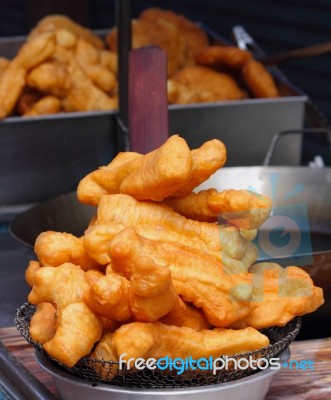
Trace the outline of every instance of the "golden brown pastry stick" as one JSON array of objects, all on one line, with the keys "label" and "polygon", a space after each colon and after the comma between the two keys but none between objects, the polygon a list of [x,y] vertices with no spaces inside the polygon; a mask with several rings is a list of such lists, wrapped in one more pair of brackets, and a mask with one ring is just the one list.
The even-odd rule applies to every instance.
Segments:
[{"label": "golden brown pastry stick", "polygon": [[89,274],[89,290],[85,293],[84,300],[89,307],[97,314],[105,318],[116,321],[125,321],[131,318],[132,316],[129,303],[129,298],[130,284],[128,280],[122,276],[109,272],[106,275],[94,273],[93,278],[91,275],[92,270]]},{"label": "golden brown pastry stick", "polygon": [[24,116],[35,116],[53,114],[59,113],[61,110],[61,103],[59,99],[57,97],[48,95],[44,97],[39,100],[32,106],[30,110],[25,113]]},{"label": "golden brown pastry stick", "polygon": [[75,60],[71,58],[68,69],[72,84],[67,96],[62,101],[62,106],[67,111],[84,111],[107,110],[113,110],[117,108],[117,100],[109,96],[93,84],[90,79],[89,79]]},{"label": "golden brown pastry stick", "polygon": [[192,90],[183,85],[180,84],[168,78],[167,83],[167,87],[168,103],[171,104],[189,104],[199,102],[201,101],[201,99],[198,92]]},{"label": "golden brown pastry stick", "polygon": [[55,38],[56,36],[56,41],[57,45],[62,47],[62,48],[70,50],[74,48],[76,48],[75,47],[77,43],[77,38],[73,33],[66,29],[60,28],[55,30],[54,29]]},{"label": "golden brown pastry stick", "polygon": [[83,270],[87,270],[97,268],[98,264],[88,255],[84,248],[83,239],[78,238],[71,234],[51,231],[47,231],[40,234],[36,240],[34,249],[39,261],[42,266],[46,266],[57,267],[67,262],[79,265]]},{"label": "golden brown pastry stick", "polygon": [[[103,346],[103,360],[119,360],[120,356],[126,361],[131,358],[135,359],[140,357],[147,359],[150,357],[157,359],[167,356],[174,359],[178,357],[184,359],[190,356],[195,360],[212,356],[213,358],[217,358],[223,355],[229,356],[260,349],[269,345],[269,339],[264,335],[253,328],[248,328],[239,330],[223,329],[204,330],[197,332],[189,328],[166,325],[159,322],[150,323],[134,322],[134,323],[123,325],[111,336],[104,337],[97,346],[94,354],[98,354],[101,346]],[[103,341],[111,339],[108,348],[108,355]]]},{"label": "golden brown pastry stick", "polygon": [[[109,264],[111,260],[107,252],[110,241],[123,229],[127,226],[116,222],[112,222],[110,223],[101,225],[97,224],[86,230],[84,237],[84,246],[88,254],[101,265],[105,265]],[[141,225],[139,224],[134,227],[138,234],[148,239],[155,240],[161,240],[184,245],[192,249],[199,249],[212,255],[221,261],[223,261],[222,255],[218,252],[213,252],[205,242],[194,236],[183,235],[178,231],[162,226],[148,225]]]},{"label": "golden brown pastry stick", "polygon": [[193,65],[194,63],[195,56],[208,46],[208,38],[206,33],[195,23],[184,16],[176,13],[170,10],[166,10],[152,7],[145,10],[140,14],[139,18],[143,20],[153,21],[158,20],[163,20],[173,24],[177,27],[179,34],[183,37],[185,44],[185,65]]},{"label": "golden brown pastry stick", "polygon": [[21,67],[28,71],[42,63],[51,57],[54,53],[56,46],[56,39],[54,33],[44,33],[37,36],[30,41],[26,42],[20,49],[18,53],[12,62],[17,68]]},{"label": "golden brown pastry stick", "polygon": [[173,80],[181,84],[186,86],[190,89],[199,92],[200,94],[201,101],[213,102],[216,101],[239,100],[243,98],[243,93],[242,91],[234,79],[229,74],[218,72],[209,68],[201,66],[188,66],[176,72],[172,77]]},{"label": "golden brown pastry stick", "polygon": [[28,266],[25,272],[25,278],[30,287],[32,287],[34,283],[34,278],[36,271],[40,269],[40,265],[39,262],[35,261],[30,261]]},{"label": "golden brown pastry stick", "polygon": [[23,91],[25,85],[26,71],[23,67],[18,67],[12,62],[2,75],[0,79],[0,120],[10,115],[14,108]]},{"label": "golden brown pastry stick", "polygon": [[77,45],[75,49],[75,57],[78,63],[83,70],[87,76],[94,84],[105,92],[109,92],[115,89],[117,85],[116,77],[109,69],[104,66],[100,64],[100,54],[98,50],[89,43],[81,39],[77,40]]},{"label": "golden brown pastry stick", "polygon": [[30,33],[28,39],[31,40],[35,37],[39,37],[41,33],[46,32],[53,32],[58,30],[63,29],[68,31],[78,38],[81,38],[90,43],[95,47],[100,50],[104,48],[103,40],[93,34],[91,30],[87,29],[76,23],[65,15],[49,15],[40,20],[34,29]]},{"label": "golden brown pastry stick", "polygon": [[216,170],[220,168],[225,164],[226,158],[226,149],[224,145],[220,140],[215,139],[206,142],[199,148],[191,151],[192,161],[192,173],[188,181],[170,197],[182,197],[187,195],[191,193],[194,188],[199,185],[210,177]]},{"label": "golden brown pastry stick", "polygon": [[133,152],[120,152],[112,161],[111,163],[89,174],[80,181],[77,191],[78,200],[85,204],[98,205],[101,197],[106,194],[118,193],[120,185],[124,178],[129,174],[138,169],[142,162],[143,155]]},{"label": "golden brown pastry stick", "polygon": [[194,187],[202,182],[223,165],[226,159],[226,151],[223,143],[216,139],[207,142],[198,149],[189,151],[186,142],[175,134],[169,138],[161,147],[143,156],[136,153],[129,153],[128,160],[117,166],[111,164],[87,175],[80,183],[78,187],[78,199],[85,204],[97,205],[105,190],[110,194],[122,192],[130,194],[139,199],[149,199],[159,201],[168,196],[179,197],[191,193]]},{"label": "golden brown pastry stick", "polygon": [[253,59],[249,59],[243,66],[242,71],[243,76],[246,83],[248,87],[254,96],[258,98],[272,98],[281,96],[279,92],[272,76],[264,66],[263,64]]},{"label": "golden brown pastry stick", "polygon": [[297,267],[291,266],[283,269],[279,264],[271,263],[261,263],[253,265],[250,269],[253,287],[252,304],[252,309],[248,315],[240,321],[236,322],[233,326],[239,328],[250,326],[259,329],[267,328],[273,326],[284,326],[296,316],[301,316],[314,311],[324,303],[323,295],[323,291],[320,287],[315,287],[313,282],[309,275],[303,270]]},{"label": "golden brown pastry stick", "polygon": [[42,92],[51,94],[58,97],[64,97],[68,92],[71,86],[71,80],[66,68],[64,64],[58,61],[54,60],[42,64],[31,70],[27,77],[27,84],[31,87],[37,89]]},{"label": "golden brown pastry stick", "polygon": [[186,247],[167,242],[149,240],[138,235],[133,228],[126,228],[115,237],[110,244],[109,250],[112,260],[112,268],[125,276],[130,277],[137,258],[141,256],[150,256],[156,264],[169,267],[176,292],[186,301],[191,302],[197,307],[201,308],[209,321],[213,326],[225,327],[247,315],[250,310],[249,301],[251,297],[252,288],[247,275],[241,274],[228,274],[223,271],[222,264],[212,257],[198,251],[194,252]]},{"label": "golden brown pastry stick", "polygon": [[102,334],[103,326],[101,318],[97,317],[83,302],[85,295],[89,288],[87,277],[80,267],[69,263],[66,263],[56,268],[52,267],[43,267],[36,271],[34,277],[34,283],[31,291],[28,297],[29,302],[36,305],[43,302],[48,302],[55,306],[57,315],[56,332],[54,336],[51,340],[44,343],[43,347],[50,356],[56,359],[68,367],[72,367],[82,357],[90,353],[94,345],[100,338]]},{"label": "golden brown pastry stick", "polygon": [[100,54],[100,64],[106,67],[112,72],[116,75],[117,75],[118,71],[118,58],[116,53],[111,51],[106,50],[102,50],[99,54]]},{"label": "golden brown pastry stick", "polygon": [[250,191],[240,190],[226,190],[218,193],[215,189],[208,189],[196,193],[192,192],[186,197],[167,199],[163,202],[180,214],[186,217],[200,221],[211,222],[215,222],[220,218],[227,220],[230,224],[232,220],[236,226],[247,229],[256,229],[269,217],[271,210],[272,204],[269,198]]},{"label": "golden brown pastry stick", "polygon": [[9,66],[10,65],[10,61],[6,58],[4,57],[0,57],[0,80],[5,71]]},{"label": "golden brown pastry stick", "polygon": [[56,309],[51,303],[43,302],[38,304],[35,312],[31,319],[29,328],[29,332],[32,339],[42,344],[49,341],[54,337],[56,330],[56,323],[55,319],[56,315]]},{"label": "golden brown pastry stick", "polygon": [[219,229],[217,225],[200,222],[188,219],[178,214],[168,207],[157,203],[147,202],[140,202],[128,195],[119,194],[107,195],[101,198],[97,212],[97,216],[98,224],[105,225],[115,222],[127,226],[136,227],[140,225],[159,226],[166,228],[191,239],[197,241],[197,249],[200,249],[199,244],[200,241],[204,242],[204,248],[207,245],[211,251],[220,251],[221,249]]},{"label": "golden brown pastry stick", "polygon": [[69,304],[82,302],[85,294],[89,288],[87,279],[84,272],[80,267],[69,263],[66,263],[58,267],[44,267],[37,270],[34,276],[34,283],[31,291],[28,297],[28,301],[32,304],[36,305],[42,302],[48,302],[53,304],[59,310],[65,307]]},{"label": "golden brown pastry stick", "polygon": [[49,355],[70,368],[74,366],[81,357],[88,355],[91,351],[95,343],[99,341],[102,335],[103,327],[102,320],[98,317],[83,303],[73,303],[60,310],[58,313],[56,333],[52,339],[44,344],[43,347]]},{"label": "golden brown pastry stick", "polygon": [[155,264],[151,258],[144,256],[146,257],[138,257],[135,262],[130,281],[130,305],[131,311],[136,320],[141,321],[156,321],[168,313],[175,305],[178,300],[178,296],[174,288],[172,283],[170,270],[168,268]]},{"label": "golden brown pastry stick", "polygon": [[34,105],[37,101],[41,99],[42,95],[41,93],[36,90],[28,88],[25,88],[23,92],[17,102],[16,108],[19,114],[23,115],[29,111]]},{"label": "golden brown pastry stick", "polygon": [[198,331],[211,328],[211,324],[207,320],[205,316],[201,310],[189,304],[182,300],[180,296],[177,296],[177,299],[176,303],[170,311],[164,316],[159,321],[165,324],[172,325],[180,327],[187,327],[192,329]]},{"label": "golden brown pastry stick", "polygon": [[197,63],[208,67],[228,67],[236,70],[240,70],[243,66],[246,61],[253,57],[249,51],[239,49],[238,47],[232,46],[223,46],[213,45],[215,46],[210,46],[202,50],[196,57]]},{"label": "golden brown pastry stick", "polygon": [[[162,20],[155,20],[151,21],[143,20],[132,20],[132,48],[134,49],[147,46],[157,46],[165,50],[167,57],[167,67],[168,75],[170,76],[176,72],[181,67],[182,67],[185,61],[185,43],[175,24]],[[117,28],[115,27],[106,35],[106,41],[110,50],[117,52]]]},{"label": "golden brown pastry stick", "polygon": [[120,186],[120,192],[134,196],[137,200],[149,200],[160,201],[176,192],[190,177],[192,160],[190,150],[185,140],[177,135],[173,135],[160,147],[156,150],[144,156],[140,168],[126,177],[122,182]]}]

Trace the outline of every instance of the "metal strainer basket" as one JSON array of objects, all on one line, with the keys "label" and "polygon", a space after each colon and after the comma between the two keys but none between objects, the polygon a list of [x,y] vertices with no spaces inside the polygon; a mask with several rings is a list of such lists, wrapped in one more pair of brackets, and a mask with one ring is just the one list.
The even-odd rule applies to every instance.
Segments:
[{"label": "metal strainer basket", "polygon": [[[32,304],[25,303],[17,311],[15,321],[18,330],[23,337],[39,351],[45,355],[62,370],[72,375],[86,380],[91,382],[104,383],[111,385],[134,388],[175,388],[201,386],[227,382],[236,380],[250,375],[263,369],[263,364],[260,369],[246,368],[245,369],[235,368],[235,362],[229,363],[227,369],[223,368],[218,371],[217,374],[213,374],[211,370],[199,369],[187,369],[180,375],[176,369],[166,368],[163,370],[157,368],[153,370],[146,369],[139,371],[131,369],[127,370],[118,368],[119,363],[115,362],[93,359],[86,357],[81,358],[77,364],[72,368],[68,368],[56,360],[48,356],[44,350],[42,344],[33,340],[30,335],[29,330],[30,321],[36,309]],[[294,339],[300,330],[301,324],[301,320],[298,316],[283,327],[274,327],[261,330],[270,340],[270,345],[259,350],[247,353],[234,355],[232,358],[236,360],[245,358],[255,360],[263,358],[268,360],[278,356]]]}]

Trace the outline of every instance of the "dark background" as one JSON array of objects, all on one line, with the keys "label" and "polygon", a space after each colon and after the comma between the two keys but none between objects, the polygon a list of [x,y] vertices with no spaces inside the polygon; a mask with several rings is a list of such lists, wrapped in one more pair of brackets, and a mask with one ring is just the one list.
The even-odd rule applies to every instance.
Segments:
[{"label": "dark background", "polygon": [[[137,16],[142,9],[153,6],[171,9],[187,16],[194,20],[203,22],[222,35],[229,37],[233,26],[237,24],[243,25],[269,55],[283,51],[324,42],[331,40],[331,0],[230,0],[181,0],[153,1],[133,0],[132,5],[133,15]],[[0,0],[0,36],[26,35],[43,15],[54,13],[63,13],[70,16],[78,22],[94,29],[108,28],[114,25],[115,19],[115,0],[82,0],[78,1],[66,0]],[[281,68],[291,81],[308,94],[317,106],[331,119],[331,54],[314,58],[292,61],[283,64]]]}]

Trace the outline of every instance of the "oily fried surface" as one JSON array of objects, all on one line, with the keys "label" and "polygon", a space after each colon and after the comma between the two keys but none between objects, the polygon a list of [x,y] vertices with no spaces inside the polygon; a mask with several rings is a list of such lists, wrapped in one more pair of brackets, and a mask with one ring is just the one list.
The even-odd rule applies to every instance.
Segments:
[{"label": "oily fried surface", "polygon": [[27,77],[27,82],[30,87],[34,88],[43,92],[48,93],[60,97],[64,97],[68,92],[71,86],[71,80],[66,68],[64,64],[63,64],[58,61],[50,61],[42,64],[31,70]]},{"label": "oily fried surface", "polygon": [[174,198],[164,200],[164,203],[182,215],[195,220],[209,222],[215,222],[221,219],[243,229],[250,230],[258,228],[269,217],[272,206],[271,200],[267,196],[262,196],[254,192],[243,190],[233,190],[233,189],[217,192],[216,189],[208,189],[196,193],[192,192],[188,195],[184,197]]},{"label": "oily fried surface", "polygon": [[[164,49],[167,55],[168,63],[168,75],[171,76],[184,64],[184,59],[185,43],[177,27],[172,23],[165,20],[140,20],[132,20],[132,48],[136,49],[137,48],[154,45]],[[106,37],[107,44],[112,51],[117,51],[117,28],[113,28]]]},{"label": "oily fried surface", "polygon": [[[68,367],[74,366],[80,358],[90,353],[94,344],[100,339],[103,331],[103,325],[102,321],[84,302],[84,297],[88,291],[89,285],[85,273],[79,266],[68,263],[66,263],[58,267],[44,267],[40,268],[35,272],[33,286],[28,298],[29,302],[36,305],[45,302],[50,303],[55,307],[56,313],[56,317],[55,334],[51,337],[47,337],[48,340],[43,344],[47,353]],[[41,323],[37,314],[38,325],[40,326]],[[45,321],[46,326],[49,328],[49,322]]]},{"label": "oily fried surface", "polygon": [[129,194],[140,200],[149,200],[160,201],[167,197],[179,197],[190,193],[198,185],[214,173],[217,169],[222,167],[226,160],[226,150],[224,145],[220,140],[214,139],[203,144],[200,148],[190,151],[185,140],[177,135],[173,135],[159,148],[145,155],[132,152],[120,153],[109,165],[102,167],[86,176],[80,183],[77,191],[79,201],[86,204],[97,205],[104,194],[124,193]]},{"label": "oily fried surface", "polygon": [[242,91],[233,78],[227,74],[218,72],[206,67],[200,66],[189,66],[191,67],[186,67],[177,72],[172,78],[174,81],[200,93],[201,101],[210,102],[216,101],[237,100],[242,99],[243,95]]},{"label": "oily fried surface", "polygon": [[81,38],[90,43],[96,48],[100,50],[104,48],[104,45],[102,40],[91,32],[89,29],[83,27],[64,15],[52,15],[44,17],[42,20],[41,19],[35,28],[30,32],[29,39],[33,38],[44,32],[53,32],[62,29],[67,31],[71,33],[76,37]]},{"label": "oily fried surface", "polygon": [[142,161],[141,167],[136,171],[124,178],[120,186],[120,192],[131,195],[140,200],[149,200],[160,201],[176,192],[189,178],[191,173],[192,160],[190,150],[185,140],[174,134],[158,149],[145,155]]},{"label": "oily fried surface", "polygon": [[158,322],[152,323],[147,323],[135,322],[123,326],[116,331],[110,338],[110,343],[108,343],[108,355],[104,351],[104,359],[109,360],[111,356],[118,360],[120,355],[126,354],[123,359],[136,358],[141,357],[145,359],[152,357],[157,359],[167,356],[174,358],[178,357],[184,359],[190,356],[194,359],[211,356],[216,358],[222,355],[231,355],[259,349],[269,344],[268,338],[259,332],[252,328],[248,328],[240,330],[214,329],[197,332],[189,328],[180,328],[173,326],[163,324]]},{"label": "oily fried surface", "polygon": [[42,344],[47,342],[53,338],[55,334],[56,330],[56,320],[55,322],[56,314],[56,309],[51,303],[43,302],[37,305],[35,314],[32,317],[30,322],[29,331],[32,339]]},{"label": "oily fried surface", "polygon": [[300,316],[314,311],[324,303],[322,288],[315,287],[311,278],[305,271],[297,267],[291,267],[283,268],[277,264],[273,263],[261,263],[253,265],[250,269],[253,286],[252,309],[250,313],[241,321],[233,326],[238,327],[251,326],[260,329],[275,326],[283,326],[296,316]]},{"label": "oily fried surface", "polygon": [[139,17],[142,20],[147,21],[161,21],[159,20],[167,21],[173,24],[177,27],[179,34],[183,37],[185,44],[185,65],[190,65],[194,64],[195,56],[207,47],[209,42],[206,33],[196,24],[184,16],[174,12],[170,10],[165,10],[158,8],[148,8],[141,13]]},{"label": "oily fried surface", "polygon": [[36,102],[24,115],[25,116],[35,116],[52,114],[56,114],[60,112],[61,108],[61,103],[59,99],[57,97],[53,96],[45,96]]},{"label": "oily fried surface", "polygon": [[63,233],[52,231],[48,231],[40,234],[36,240],[35,245],[35,252],[41,265],[46,266],[56,267],[68,262],[81,266],[82,269],[86,270],[96,268],[98,264],[87,254],[84,247],[83,240],[76,237],[68,233]]},{"label": "oily fried surface", "polygon": [[240,70],[243,66],[246,61],[252,57],[251,53],[247,51],[239,49],[238,47],[230,46],[218,46],[214,45],[216,46],[211,46],[204,49],[196,56],[197,63],[208,67],[227,67],[232,68],[235,70]]},{"label": "oily fried surface", "polygon": [[255,97],[262,98],[271,98],[280,96],[279,92],[272,76],[268,71],[263,65],[264,64],[252,59],[247,60],[242,69],[242,73],[245,81],[250,90]]},{"label": "oily fried surface", "polygon": [[109,250],[112,258],[112,266],[114,270],[130,278],[135,263],[135,259],[141,256],[150,256],[155,263],[169,267],[176,291],[187,301],[202,309],[208,320],[213,326],[226,326],[239,319],[241,315],[247,315],[250,308],[244,301],[249,301],[251,294],[251,288],[246,277],[239,274],[227,274],[223,271],[221,263],[206,254],[191,251],[188,248],[171,243],[149,240],[138,235],[133,228],[126,228],[112,240]]},{"label": "oily fried surface", "polygon": [[101,339],[103,327],[101,319],[94,314],[84,303],[73,303],[58,312],[57,321],[57,328],[54,336],[51,340],[46,342],[43,346],[48,354],[70,368],[74,366],[80,358],[90,353],[95,343]]}]

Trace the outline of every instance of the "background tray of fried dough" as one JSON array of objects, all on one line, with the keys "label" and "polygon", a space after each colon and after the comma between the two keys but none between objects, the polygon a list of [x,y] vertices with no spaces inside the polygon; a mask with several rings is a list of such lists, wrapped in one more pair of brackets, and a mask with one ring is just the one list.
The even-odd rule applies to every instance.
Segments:
[{"label": "background tray of fried dough", "polygon": [[[32,203],[41,201],[57,195],[71,191],[75,188],[82,177],[99,166],[108,163],[120,149],[116,144],[117,123],[115,111],[65,113],[31,118],[10,117],[0,122],[0,147],[5,150],[0,160],[0,206]],[[227,147],[229,156],[227,166],[261,165],[273,134],[286,129],[302,129],[306,96],[289,88],[285,82],[278,82],[290,95],[272,99],[252,99],[233,101],[169,106],[169,133],[180,133],[187,141],[191,148],[197,147],[210,138],[220,138]],[[0,54],[11,59],[25,40],[26,37],[0,38]],[[281,153],[282,159],[274,160],[281,164],[291,159],[293,153],[299,154],[300,143],[292,141],[291,146],[285,145],[276,155]],[[98,36],[102,36],[108,31],[97,31]]]}]

